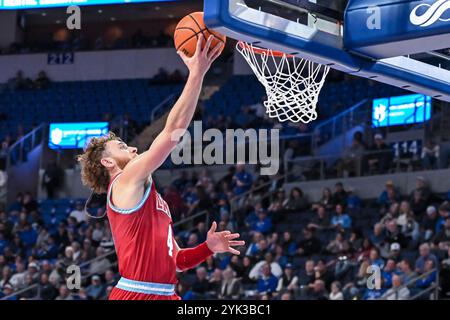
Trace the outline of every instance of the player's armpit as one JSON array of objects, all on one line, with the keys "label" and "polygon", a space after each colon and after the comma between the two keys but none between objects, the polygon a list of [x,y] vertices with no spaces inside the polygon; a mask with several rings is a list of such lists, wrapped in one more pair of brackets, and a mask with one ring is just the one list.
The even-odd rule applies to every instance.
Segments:
[{"label": "player's armpit", "polygon": [[194,248],[180,249],[177,254],[176,261],[176,266],[179,271],[184,271],[193,268],[204,261],[214,253],[207,246],[206,242],[203,243]]}]

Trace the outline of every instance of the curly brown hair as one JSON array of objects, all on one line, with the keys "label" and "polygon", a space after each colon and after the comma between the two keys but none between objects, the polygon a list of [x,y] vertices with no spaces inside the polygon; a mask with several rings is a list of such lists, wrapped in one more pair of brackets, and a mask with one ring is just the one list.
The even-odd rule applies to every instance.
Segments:
[{"label": "curly brown hair", "polygon": [[109,132],[107,135],[100,137],[91,139],[83,154],[78,156],[77,159],[81,166],[81,177],[83,184],[91,188],[94,192],[99,194],[108,192],[107,191],[110,178],[109,174],[106,168],[102,165],[100,161],[105,155],[106,143],[115,140],[121,140],[113,132]]}]

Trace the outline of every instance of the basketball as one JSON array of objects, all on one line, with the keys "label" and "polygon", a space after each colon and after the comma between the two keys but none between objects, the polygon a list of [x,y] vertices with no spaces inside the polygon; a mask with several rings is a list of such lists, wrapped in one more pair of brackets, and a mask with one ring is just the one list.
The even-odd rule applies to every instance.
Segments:
[{"label": "basketball", "polygon": [[[210,35],[214,36],[211,46],[212,49],[221,42],[225,44],[226,42],[226,37],[219,33],[211,30],[207,28],[204,22],[203,17],[203,12],[195,12],[186,16],[180,21],[176,27],[174,34],[174,39],[175,47],[177,51],[181,51],[189,57],[193,56],[195,52],[198,38],[200,34],[203,34],[206,42]],[[222,52],[224,48],[222,48],[221,51]]]}]

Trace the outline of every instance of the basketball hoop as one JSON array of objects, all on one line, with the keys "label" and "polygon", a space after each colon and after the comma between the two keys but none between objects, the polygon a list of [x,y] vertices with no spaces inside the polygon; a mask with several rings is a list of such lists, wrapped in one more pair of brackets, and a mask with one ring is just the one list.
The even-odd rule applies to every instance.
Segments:
[{"label": "basketball hoop", "polygon": [[268,99],[263,103],[270,118],[277,118],[281,122],[287,121],[308,123],[317,119],[316,107],[319,95],[329,71],[329,66],[319,64],[274,50],[259,48],[245,42],[239,41],[236,47],[248,63],[259,80],[265,88]]}]

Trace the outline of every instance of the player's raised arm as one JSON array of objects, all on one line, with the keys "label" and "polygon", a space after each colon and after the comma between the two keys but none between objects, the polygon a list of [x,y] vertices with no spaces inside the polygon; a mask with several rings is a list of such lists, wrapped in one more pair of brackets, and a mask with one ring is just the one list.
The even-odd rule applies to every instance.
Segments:
[{"label": "player's raised arm", "polygon": [[195,54],[190,58],[186,56],[182,52],[178,52],[189,70],[189,76],[183,91],[180,97],[170,112],[163,130],[154,141],[148,150],[135,158],[125,168],[121,178],[127,182],[141,182],[146,180],[150,174],[156,170],[167,158],[178,143],[178,139],[182,136],[188,127],[193,117],[198,101],[201,90],[204,77],[213,62],[220,54],[223,44],[219,44],[210,49],[213,38],[211,35],[202,50],[205,39],[200,35],[197,45]]}]

